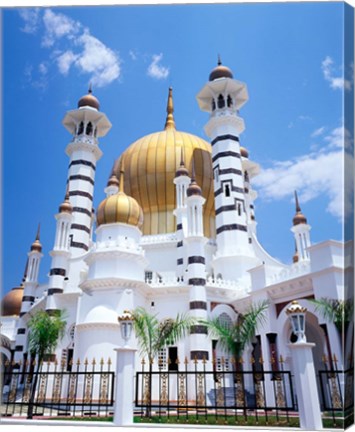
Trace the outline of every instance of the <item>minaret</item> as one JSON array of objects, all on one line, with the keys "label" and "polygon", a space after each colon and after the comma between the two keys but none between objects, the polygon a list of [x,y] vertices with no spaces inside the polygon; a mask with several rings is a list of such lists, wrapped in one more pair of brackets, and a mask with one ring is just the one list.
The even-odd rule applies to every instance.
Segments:
[{"label": "minaret", "polygon": [[180,165],[175,175],[174,182],[176,186],[176,207],[174,211],[174,214],[176,218],[177,246],[177,269],[176,273],[178,278],[183,278],[185,267],[186,269],[186,263],[184,263],[184,238],[187,231],[187,190],[190,183],[190,179],[188,171],[185,166],[183,154],[183,147],[181,147],[181,156]]},{"label": "minaret", "polygon": [[[205,246],[208,240],[204,237],[203,224],[203,206],[205,202],[205,198],[203,198],[201,189],[195,179],[195,174],[193,171],[190,185],[187,190],[187,235],[186,239],[187,269],[189,292],[189,303],[190,315],[199,320],[207,320],[206,279],[205,250]],[[200,324],[196,324],[191,327],[190,332],[190,360],[199,359],[209,359],[209,341],[207,337],[207,326]]]},{"label": "minaret", "polygon": [[297,193],[295,190],[295,199],[296,213],[293,219],[293,226],[291,230],[294,234],[296,245],[296,250],[298,257],[298,262],[309,260],[309,253],[307,249],[311,245],[310,236],[310,231],[311,227],[307,223],[306,217],[302,214],[298,199]]},{"label": "minaret", "polygon": [[[27,346],[27,328],[26,323],[23,316],[30,308],[34,301],[34,296],[25,296],[25,292],[23,292],[22,300],[21,304],[21,308],[18,322],[16,328],[17,326],[15,341],[15,347],[14,360],[16,364],[23,360],[24,349],[25,350]],[[29,260],[27,259],[23,277],[20,287],[24,290],[24,283],[27,277],[28,265]]]},{"label": "minaret", "polygon": [[[205,132],[211,138],[215,197],[217,257],[224,260],[220,262],[215,260],[213,264],[215,273],[221,273],[225,279],[242,276],[245,270],[255,265],[255,255],[250,243],[247,223],[246,198],[244,180],[244,175],[239,136],[245,128],[244,121],[239,114],[239,110],[248,99],[247,85],[234,79],[232,71],[223,65],[219,58],[218,65],[210,74],[209,81],[199,93],[197,99],[201,110],[209,112],[211,117],[205,127]],[[237,269],[227,258],[238,256],[238,262]]]},{"label": "minaret", "polygon": [[66,148],[66,153],[70,158],[68,178],[70,201],[73,207],[72,214],[73,218],[70,231],[70,251],[73,258],[77,257],[86,253],[89,249],[91,232],[93,200],[94,184],[96,165],[97,161],[101,158],[102,153],[98,145],[98,137],[104,137],[110,129],[111,125],[105,114],[99,111],[99,101],[93,96],[91,86],[87,95],[83,96],[78,103],[78,108],[67,113],[63,121],[64,127],[73,135],[73,139]]},{"label": "minaret", "polygon": [[42,251],[42,246],[40,240],[40,225],[39,223],[35,240],[32,244],[29,252],[23,282],[24,290],[22,300],[21,309],[19,317],[19,321],[16,339],[15,356],[15,361],[17,362],[23,358],[23,353],[27,345],[27,329],[22,317],[29,311],[35,300],[35,292],[38,285],[38,279],[40,264],[40,262],[43,256]]},{"label": "minaret", "polygon": [[71,225],[73,208],[69,200],[69,190],[67,186],[66,194],[63,202],[59,208],[59,213],[55,215],[57,221],[56,228],[55,242],[53,250],[50,253],[52,260],[49,276],[48,293],[46,308],[47,312],[54,313],[58,308],[55,299],[55,294],[63,294],[65,287],[65,279],[68,274],[69,261],[70,255],[69,234]]}]

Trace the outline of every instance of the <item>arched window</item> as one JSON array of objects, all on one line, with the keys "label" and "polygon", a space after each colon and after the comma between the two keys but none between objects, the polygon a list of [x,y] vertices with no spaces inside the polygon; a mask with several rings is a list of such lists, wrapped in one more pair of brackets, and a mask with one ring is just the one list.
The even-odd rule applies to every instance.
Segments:
[{"label": "arched window", "polygon": [[226,197],[230,197],[230,186],[231,185],[227,184],[225,186],[225,195]]},{"label": "arched window", "polygon": [[92,135],[93,129],[92,123],[90,121],[87,125],[86,130],[86,135]]},{"label": "arched window", "polygon": [[238,212],[238,216],[241,216],[241,205],[239,202],[237,206]]},{"label": "arched window", "polygon": [[231,317],[225,312],[223,312],[220,316],[219,314],[218,320],[219,324],[227,329],[231,329],[233,325],[233,323]]},{"label": "arched window", "polygon": [[83,134],[84,128],[84,124],[85,123],[81,122],[78,129],[78,135],[79,135]]},{"label": "arched window", "polygon": [[97,135],[97,126],[94,130],[94,137],[98,136]]},{"label": "arched window", "polygon": [[224,108],[225,104],[225,102],[224,98],[222,94],[221,93],[218,97],[218,102],[217,100],[218,106],[219,109]]},{"label": "arched window", "polygon": [[214,99],[212,99],[212,110],[213,112],[216,108],[216,104]]},{"label": "arched window", "polygon": [[230,95],[228,95],[227,100],[227,106],[230,107],[233,105],[233,101]]}]

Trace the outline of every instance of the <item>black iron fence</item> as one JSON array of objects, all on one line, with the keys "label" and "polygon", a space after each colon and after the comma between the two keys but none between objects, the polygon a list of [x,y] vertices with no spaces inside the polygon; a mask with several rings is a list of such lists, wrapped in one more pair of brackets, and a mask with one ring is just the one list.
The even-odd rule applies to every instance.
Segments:
[{"label": "black iron fence", "polygon": [[111,361],[109,360],[105,363],[102,359],[97,365],[95,359],[90,363],[86,360],[82,363],[78,360],[75,365],[71,364],[67,367],[64,361],[59,364],[55,362],[48,362],[40,364],[38,368],[35,362],[16,365],[6,363],[3,379],[1,410],[1,416],[27,416],[31,404],[33,408],[33,417],[51,417],[55,416],[64,417],[72,416],[77,417],[108,416],[113,415],[115,374],[111,369]]},{"label": "black iron fence", "polygon": [[184,421],[192,423],[208,423],[241,424],[258,425],[256,424],[298,426],[298,416],[291,373],[282,369],[282,364],[279,370],[242,370],[242,365],[232,360],[222,359],[222,361],[209,363],[204,360],[197,360],[190,362],[186,359],[181,365],[177,359],[176,368],[169,365],[164,369],[160,363],[158,370],[154,370],[142,360],[142,370],[136,374],[136,388],[135,396],[136,414],[140,417],[140,421],[153,421],[157,419],[161,422],[175,422]]},{"label": "black iron fence", "polygon": [[334,357],[328,361],[327,357],[323,355],[323,361],[324,369],[319,371],[319,377],[320,399],[321,409],[323,413],[323,417],[332,419],[332,425],[346,427],[352,424],[354,415],[354,372],[353,368],[344,371],[337,368],[337,359]]}]

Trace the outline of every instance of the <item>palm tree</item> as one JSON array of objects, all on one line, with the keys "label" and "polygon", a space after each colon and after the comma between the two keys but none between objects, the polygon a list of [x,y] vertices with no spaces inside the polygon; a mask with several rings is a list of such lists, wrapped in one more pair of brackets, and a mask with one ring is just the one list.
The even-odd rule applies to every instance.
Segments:
[{"label": "palm tree", "polygon": [[334,324],[337,330],[340,340],[341,344],[343,340],[346,341],[347,334],[351,320],[353,319],[353,313],[354,309],[353,300],[351,299],[344,300],[327,298],[321,298],[319,299],[310,299],[309,301],[315,305],[315,311],[319,313],[325,320]]},{"label": "palm tree", "polygon": [[27,417],[28,419],[32,419],[33,415],[33,405],[40,367],[44,359],[45,355],[52,354],[56,348],[59,340],[63,338],[66,324],[63,311],[58,311],[53,315],[49,315],[45,310],[40,310],[33,315],[28,322],[29,336],[29,352],[33,358],[37,357],[37,369],[31,391],[29,402]]},{"label": "palm tree", "polygon": [[247,344],[253,340],[257,327],[265,321],[265,312],[268,307],[269,302],[265,300],[255,305],[251,304],[244,314],[239,313],[236,320],[229,326],[220,321],[218,317],[216,318],[200,322],[208,327],[210,335],[219,340],[221,348],[230,354],[235,359],[237,364]]},{"label": "palm tree", "polygon": [[159,320],[156,315],[149,314],[144,308],[138,307],[132,313],[135,332],[140,350],[140,354],[148,358],[149,366],[148,408],[145,415],[150,416],[152,377],[152,368],[153,360],[158,354],[160,350],[170,344],[173,344],[185,336],[186,336],[190,328],[196,321],[194,318],[186,314],[177,315],[175,319],[167,319]]}]

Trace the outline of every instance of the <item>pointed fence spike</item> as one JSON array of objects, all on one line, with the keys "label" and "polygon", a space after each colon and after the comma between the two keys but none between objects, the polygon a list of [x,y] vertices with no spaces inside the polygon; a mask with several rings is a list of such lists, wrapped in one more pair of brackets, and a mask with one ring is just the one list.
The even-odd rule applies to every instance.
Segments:
[{"label": "pointed fence spike", "polygon": [[109,356],[108,361],[108,365],[111,365],[112,364],[111,359]]},{"label": "pointed fence spike", "polygon": [[279,360],[279,361],[281,364],[284,363],[284,359],[282,355],[280,355]]}]

